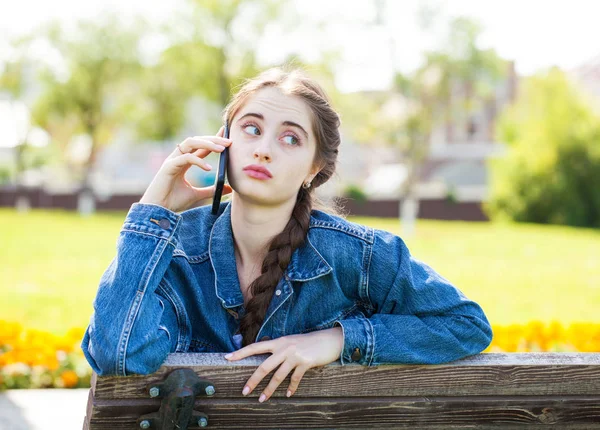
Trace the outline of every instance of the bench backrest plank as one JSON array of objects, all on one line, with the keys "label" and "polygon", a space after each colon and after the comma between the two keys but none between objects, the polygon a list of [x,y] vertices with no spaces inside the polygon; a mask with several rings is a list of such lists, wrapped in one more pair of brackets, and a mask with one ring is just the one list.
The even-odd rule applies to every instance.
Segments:
[{"label": "bench backrest plank", "polygon": [[197,396],[194,409],[209,415],[208,427],[233,428],[243,426],[254,429],[271,428],[396,428],[412,426],[431,428],[456,428],[466,425],[503,425],[503,429],[535,424],[561,424],[562,428],[588,428],[592,424],[600,424],[600,353],[537,353],[481,354],[441,365],[382,365],[370,367],[354,364],[342,366],[338,362],[310,370],[305,374],[295,395],[288,399],[285,394],[289,381],[289,375],[269,400],[261,404],[256,400],[271,379],[271,372],[248,397],[240,395],[244,384],[268,355],[254,356],[235,362],[226,361],[221,354],[196,353],[190,354],[179,353],[169,355],[162,367],[152,375],[120,377],[93,377],[84,429],[107,429],[132,428],[139,416],[158,411],[162,400],[150,397],[148,387],[163,381],[174,369],[189,368],[202,378],[212,382],[216,390],[213,396]]}]

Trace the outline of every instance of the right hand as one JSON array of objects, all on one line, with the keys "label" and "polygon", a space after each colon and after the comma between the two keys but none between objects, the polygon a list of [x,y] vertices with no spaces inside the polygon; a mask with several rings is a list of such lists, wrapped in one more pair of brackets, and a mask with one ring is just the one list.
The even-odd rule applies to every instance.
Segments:
[{"label": "right hand", "polygon": [[[215,193],[215,185],[199,188],[193,186],[185,179],[185,174],[193,164],[207,171],[212,170],[203,159],[212,151],[221,153],[226,147],[231,145],[231,140],[223,137],[224,127],[221,127],[216,136],[196,136],[185,139],[165,160],[142,197],[139,203],[150,203],[162,206],[174,212],[180,212],[196,206],[202,200],[212,197]],[[232,189],[228,184],[224,184],[223,195],[231,193]],[[187,152],[183,155],[181,151]]]}]

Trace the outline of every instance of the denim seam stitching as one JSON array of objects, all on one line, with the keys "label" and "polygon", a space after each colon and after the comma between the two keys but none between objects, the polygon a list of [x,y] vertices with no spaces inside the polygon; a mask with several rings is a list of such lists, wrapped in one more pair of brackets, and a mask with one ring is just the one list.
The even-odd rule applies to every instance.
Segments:
[{"label": "denim seam stitching", "polygon": [[371,366],[373,361],[374,355],[375,343],[376,345],[375,337],[375,333],[374,328],[369,318],[365,318],[366,322],[366,323],[370,329],[371,336],[368,335],[369,331],[368,329],[367,332],[367,357],[371,357],[368,359],[367,366]]},{"label": "denim seam stitching", "polygon": [[292,293],[288,294],[280,303],[268,316],[264,321],[261,326],[257,334],[257,340],[264,326],[265,327],[267,323],[271,318],[277,311],[289,298],[293,293],[293,290]]},{"label": "denim seam stitching", "polygon": [[[183,304],[180,299],[168,281],[163,278],[158,287],[169,301],[175,310],[178,324],[179,334],[176,349],[186,349],[181,346],[186,344],[186,337],[189,331],[187,313]],[[183,326],[185,330],[181,330]],[[183,339],[183,344],[181,341]]]},{"label": "denim seam stitching", "polygon": [[190,264],[201,263],[202,263],[209,259],[209,254],[207,250],[203,253],[199,255],[190,255],[186,254],[183,250],[178,249],[174,251],[174,256],[181,257],[185,258]]},{"label": "denim seam stitching", "polygon": [[366,234],[354,229],[348,229],[335,224],[327,223],[320,221],[314,221],[309,228],[324,228],[339,231],[348,235],[353,236],[365,241],[369,242],[370,238],[368,234]]},{"label": "denim seam stitching", "polygon": [[309,244],[319,256],[321,259],[325,264],[326,265],[325,272],[320,273],[319,276],[321,276],[325,274],[330,272],[332,270],[332,266],[329,263],[322,255],[318,250],[313,244],[307,234],[307,241]]},{"label": "denim seam stitching", "polygon": [[[365,297],[369,304],[371,308],[375,308],[369,294],[369,276],[370,266],[372,258],[373,245],[369,244],[367,247],[364,258],[365,258],[364,275],[363,281]],[[365,255],[368,254],[368,257]]]},{"label": "denim seam stitching", "polygon": [[[121,335],[121,339],[122,349],[118,352],[121,356],[118,361],[119,369],[123,376],[126,376],[125,369],[126,353],[130,334],[133,328],[133,326],[142,302],[144,298],[147,286],[153,274],[156,267],[166,248],[167,241],[164,242],[159,242],[153,254],[154,259],[150,259],[150,264],[146,267],[145,272],[149,271],[148,275],[144,277],[143,275],[140,281],[140,286],[143,282],[143,289],[137,289],[137,293],[141,293],[141,297],[137,303],[134,299],[134,302],[130,308],[126,322]],[[160,246],[164,243],[164,246]]]},{"label": "denim seam stitching", "polygon": [[121,232],[130,232],[144,235],[164,240],[171,244],[172,246],[176,247],[176,244],[169,239],[173,236],[165,237],[150,233],[127,228],[123,228],[122,230],[121,228]]},{"label": "denim seam stitching", "polygon": [[[223,305],[226,305],[226,301],[220,296],[219,297],[217,285],[218,281],[217,272],[213,263],[212,258],[209,258],[214,275],[214,288],[215,294],[219,299]],[[212,243],[213,231],[215,227],[216,223],[217,222],[213,223],[209,237],[208,251],[209,255],[212,248]]]},{"label": "denim seam stitching", "polygon": [[121,371],[122,367],[124,370],[124,363],[121,363],[121,356],[124,356],[124,350],[126,350],[126,346],[127,328],[130,319],[136,305],[139,300],[138,298],[141,292],[136,289],[136,293],[134,299],[131,303],[121,332],[119,344],[117,352],[117,359],[115,362],[115,374],[119,376],[122,372],[122,376],[126,376],[125,373]]}]

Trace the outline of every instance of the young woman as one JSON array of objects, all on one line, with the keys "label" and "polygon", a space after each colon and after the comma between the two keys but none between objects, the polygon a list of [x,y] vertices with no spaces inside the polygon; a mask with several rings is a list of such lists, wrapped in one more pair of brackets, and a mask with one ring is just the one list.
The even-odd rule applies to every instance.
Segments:
[{"label": "young woman", "polygon": [[[277,368],[260,401],[266,400],[292,371],[288,395],[294,394],[306,370],[340,360],[342,365],[352,362],[369,366],[386,363],[439,364],[482,352],[492,341],[491,327],[480,306],[425,264],[413,259],[400,236],[348,221],[333,208],[327,208],[315,198],[314,191],[334,174],[340,139],[340,120],[320,86],[300,71],[273,68],[246,82],[223,112],[230,127],[230,139],[223,138],[223,128],[214,136],[198,136],[182,141],[166,159],[140,201],[131,206],[118,238],[116,255],[101,278],[90,323],[81,346],[93,370],[100,375],[152,374],[172,352],[234,352],[228,359],[236,360],[255,354],[271,353],[247,382],[244,394],[252,391],[266,375]],[[214,186],[196,189],[183,177],[192,164],[210,170],[204,159],[211,151],[220,152],[229,147],[228,180],[224,191],[232,199],[222,202],[217,216],[211,214],[211,205],[197,205],[214,194]]]}]

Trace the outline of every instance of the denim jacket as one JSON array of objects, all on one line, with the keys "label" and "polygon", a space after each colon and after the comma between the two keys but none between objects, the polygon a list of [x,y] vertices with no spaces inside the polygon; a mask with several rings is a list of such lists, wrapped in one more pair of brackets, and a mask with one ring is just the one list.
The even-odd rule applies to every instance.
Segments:
[{"label": "denim jacket", "polygon": [[[275,289],[256,340],[265,340],[341,326],[344,340],[343,349],[339,358],[341,365],[356,363],[369,366],[394,363],[419,364],[438,364],[481,353],[492,341],[491,327],[481,307],[427,265],[413,258],[402,239],[392,233],[362,225],[319,210],[312,210],[306,243],[293,253],[286,271]],[[86,359],[98,375],[150,374],[156,371],[172,352],[230,352],[240,348],[239,320],[244,314],[244,301],[237,272],[231,223],[231,201],[223,201],[217,215],[211,214],[211,204],[176,213],[158,205],[135,203],[131,206],[118,237],[115,256],[101,277],[91,318],[81,344]]]}]

